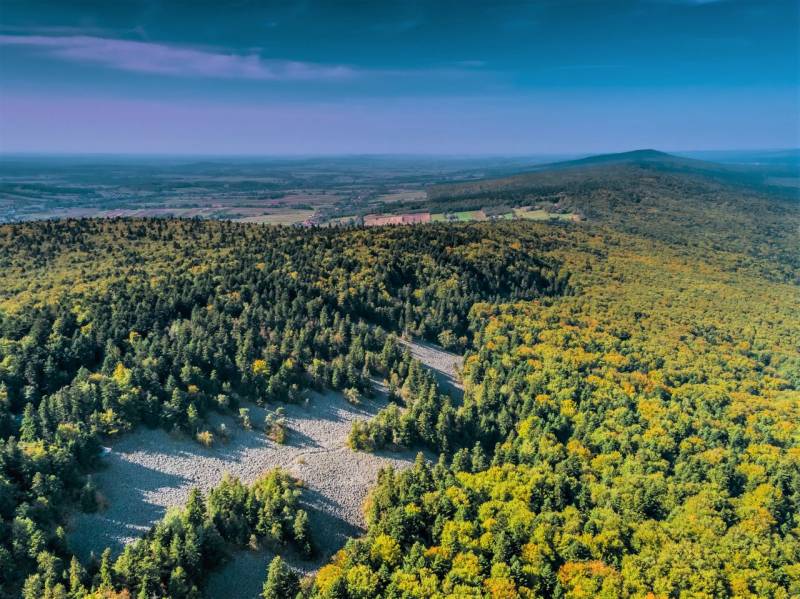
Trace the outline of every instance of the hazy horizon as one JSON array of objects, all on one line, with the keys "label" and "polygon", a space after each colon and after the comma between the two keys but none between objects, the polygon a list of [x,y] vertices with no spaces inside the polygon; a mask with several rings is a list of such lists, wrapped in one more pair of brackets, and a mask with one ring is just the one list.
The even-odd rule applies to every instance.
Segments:
[{"label": "hazy horizon", "polygon": [[800,146],[795,147],[764,147],[721,149],[690,149],[666,150],[658,148],[632,148],[624,150],[587,152],[581,151],[550,153],[524,153],[512,154],[490,153],[395,153],[391,152],[337,153],[263,153],[223,154],[207,152],[189,153],[121,152],[61,152],[33,151],[21,152],[0,150],[0,156],[5,158],[78,159],[104,158],[113,159],[195,159],[296,161],[301,160],[328,159],[376,159],[397,160],[434,159],[458,161],[503,160],[569,160],[596,156],[622,154],[640,151],[655,151],[677,156],[696,157],[703,155],[722,157],[740,155],[779,155],[800,153]]}]

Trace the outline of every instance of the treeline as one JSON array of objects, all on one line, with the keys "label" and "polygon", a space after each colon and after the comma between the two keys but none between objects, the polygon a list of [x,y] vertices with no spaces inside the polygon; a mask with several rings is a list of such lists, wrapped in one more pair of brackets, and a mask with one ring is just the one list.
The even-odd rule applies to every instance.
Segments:
[{"label": "treeline", "polygon": [[[393,347],[392,334],[401,332],[442,340],[459,349],[470,341],[466,313],[474,301],[532,297],[567,291],[567,278],[554,261],[539,259],[546,243],[533,231],[515,239],[490,226],[354,230],[298,230],[215,222],[119,219],[108,221],[78,220],[0,226],[0,260],[5,268],[0,320],[0,585],[11,594],[34,571],[48,579],[58,564],[67,565],[70,556],[61,526],[64,507],[77,504],[93,510],[95,490],[83,475],[96,467],[100,440],[142,424],[182,431],[209,445],[222,433],[205,422],[210,411],[237,412],[244,400],[261,403],[300,400],[303,388],[339,388],[351,399],[371,394],[372,378],[395,368],[404,386],[409,369],[414,369],[413,382],[421,376],[409,357]],[[415,381],[413,393],[423,393]]]}]

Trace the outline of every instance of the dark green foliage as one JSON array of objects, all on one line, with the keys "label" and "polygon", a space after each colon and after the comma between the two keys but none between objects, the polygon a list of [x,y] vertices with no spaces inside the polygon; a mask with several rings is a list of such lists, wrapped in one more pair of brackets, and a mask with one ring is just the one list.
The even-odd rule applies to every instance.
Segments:
[{"label": "dark green foliage", "polygon": [[301,509],[297,511],[292,527],[292,537],[295,543],[300,550],[302,555],[307,559],[313,556],[314,552],[308,515],[306,511]]},{"label": "dark green foliage", "polygon": [[402,448],[424,445],[440,451],[447,452],[459,434],[453,417],[454,411],[450,397],[440,392],[433,374],[416,360],[393,339],[388,338],[378,358],[383,367],[379,374],[384,375],[389,385],[391,404],[370,421],[354,421],[349,441],[354,449],[370,451],[387,447]]},{"label": "dark green foliage", "polygon": [[227,477],[204,498],[199,491],[193,490],[184,510],[170,514],[139,541],[127,547],[113,565],[113,585],[118,589],[127,589],[134,595],[145,592],[152,596],[180,599],[198,597],[208,573],[225,559],[229,547],[244,548],[254,541],[275,550],[292,543],[303,553],[312,546],[306,513],[298,507],[299,491],[286,473],[276,470],[261,478],[248,488],[237,479]]},{"label": "dark green foliage", "polygon": [[299,590],[298,577],[286,564],[280,556],[276,556],[271,562],[269,566],[266,579],[263,588],[262,595],[263,599],[294,599]]}]

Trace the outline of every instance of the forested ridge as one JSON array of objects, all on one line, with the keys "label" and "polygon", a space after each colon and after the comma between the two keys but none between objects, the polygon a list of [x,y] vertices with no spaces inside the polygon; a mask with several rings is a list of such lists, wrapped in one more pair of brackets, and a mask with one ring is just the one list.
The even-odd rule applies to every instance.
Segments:
[{"label": "forested ridge", "polygon": [[[72,559],[63,530],[64,509],[96,509],[89,473],[96,467],[99,442],[141,424],[176,429],[213,444],[221,434],[205,422],[210,411],[237,413],[243,402],[274,403],[299,400],[305,387],[335,388],[354,398],[372,393],[374,379],[386,379],[392,403],[371,422],[354,426],[350,441],[356,450],[425,446],[442,456],[435,465],[421,459],[404,473],[384,471],[366,506],[368,535],[350,543],[313,578],[301,581],[277,558],[266,574],[264,597],[370,598],[375,597],[790,597],[800,595],[800,331],[796,261],[789,256],[798,229],[792,206],[760,207],[738,236],[735,228],[747,218],[742,204],[732,203],[730,218],[707,228],[679,212],[672,198],[660,217],[637,216],[633,224],[550,225],[520,222],[371,229],[294,230],[209,222],[156,220],[66,221],[0,227],[0,378],[2,401],[0,570],[5,591],[31,597],[198,596],[209,565],[231,546],[260,544],[314,551],[294,482],[278,471],[251,488],[229,480],[168,518],[116,560],[82,565]],[[393,336],[405,332],[465,353],[463,400],[454,403]]]},{"label": "forested ridge", "polygon": [[726,257],[740,266],[765,267],[760,275],[779,281],[797,281],[800,270],[800,233],[796,225],[800,215],[796,194],[787,189],[769,188],[759,185],[743,185],[740,179],[748,179],[752,174],[705,162],[683,159],[660,153],[648,160],[636,160],[637,153],[610,155],[608,165],[569,163],[567,168],[540,171],[504,178],[435,186],[429,190],[426,206],[433,211],[471,210],[494,206],[524,206],[533,204],[581,214],[590,221],[672,246],[686,246],[686,253],[691,259],[706,255],[713,260]]}]

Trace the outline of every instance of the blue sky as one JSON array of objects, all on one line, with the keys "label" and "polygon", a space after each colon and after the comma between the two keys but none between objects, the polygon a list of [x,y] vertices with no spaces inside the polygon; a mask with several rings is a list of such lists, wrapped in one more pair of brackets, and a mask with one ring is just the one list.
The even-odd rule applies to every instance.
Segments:
[{"label": "blue sky", "polygon": [[173,1],[159,0],[79,1],[3,0],[0,16],[0,150],[5,152],[271,154],[383,153],[508,154],[617,151],[647,146],[671,150],[781,148],[799,146],[800,6],[795,0],[672,0],[485,2],[331,2]]}]

